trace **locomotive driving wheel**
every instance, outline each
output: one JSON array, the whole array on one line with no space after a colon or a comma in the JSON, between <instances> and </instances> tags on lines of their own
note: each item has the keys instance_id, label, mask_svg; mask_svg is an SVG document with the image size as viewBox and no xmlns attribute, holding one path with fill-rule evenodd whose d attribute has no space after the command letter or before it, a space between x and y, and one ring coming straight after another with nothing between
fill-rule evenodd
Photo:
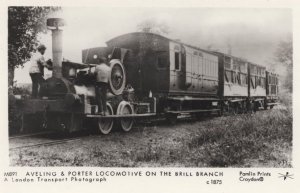
<instances>
[{"instance_id":1,"label":"locomotive driving wheel","mask_svg":"<svg viewBox=\"0 0 300 193\"><path fill-rule=\"evenodd\" d=\"M98 118L98 128L101 133L107 135L105 134L109 134L111 131L113 126L113 122L114 123L112 118ZM109 115L113 115L113 110L112 106L108 103L107 102L107 107L106 114Z\"/></svg>"},{"instance_id":2,"label":"locomotive driving wheel","mask_svg":"<svg viewBox=\"0 0 300 193\"><path fill-rule=\"evenodd\" d=\"M133 114L134 112L133 107L130 105L131 104L125 101L123 101L119 103L117 110L117 114L120 115L124 115ZM122 130L126 132L130 131L133 125L133 118L129 117L125 117L127 118L120 118L119 123Z\"/></svg>"},{"instance_id":3,"label":"locomotive driving wheel","mask_svg":"<svg viewBox=\"0 0 300 193\"><path fill-rule=\"evenodd\" d=\"M125 87L126 77L125 70L123 64L118 60L114 59L110 61L111 73L110 79L109 82L111 92L115 95L121 95Z\"/></svg>"}]
</instances>

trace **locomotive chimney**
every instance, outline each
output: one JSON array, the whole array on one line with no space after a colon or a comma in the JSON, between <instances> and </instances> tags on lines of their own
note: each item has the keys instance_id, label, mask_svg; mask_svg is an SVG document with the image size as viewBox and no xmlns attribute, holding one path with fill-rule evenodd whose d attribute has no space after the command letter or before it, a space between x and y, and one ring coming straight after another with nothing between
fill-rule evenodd
<instances>
[{"instance_id":1,"label":"locomotive chimney","mask_svg":"<svg viewBox=\"0 0 300 193\"><path fill-rule=\"evenodd\" d=\"M52 32L52 48L53 66L53 72L52 76L57 78L61 78L62 76L62 34L63 30L59 28L64 26L64 20L61 18L50 18L48 19L47 20L47 26Z\"/></svg>"}]
</instances>

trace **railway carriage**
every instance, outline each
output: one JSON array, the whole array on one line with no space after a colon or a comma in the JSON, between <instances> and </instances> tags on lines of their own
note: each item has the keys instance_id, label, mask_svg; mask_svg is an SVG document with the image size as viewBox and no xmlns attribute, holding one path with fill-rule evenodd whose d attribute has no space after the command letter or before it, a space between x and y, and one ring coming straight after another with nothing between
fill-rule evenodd
<instances>
[{"instance_id":1,"label":"railway carriage","mask_svg":"<svg viewBox=\"0 0 300 193\"><path fill-rule=\"evenodd\" d=\"M265 97L266 95L266 88L265 84L266 82L266 68L257 64L249 63L249 68L250 82L249 87L250 85L250 94L248 94L252 97Z\"/></svg>"},{"instance_id":2,"label":"railway carriage","mask_svg":"<svg viewBox=\"0 0 300 193\"><path fill-rule=\"evenodd\" d=\"M24 96L17 102L22 113L22 127L26 127L26 119L27 115L40 116L42 127L70 132L77 131L85 128L82 124L94 122L101 133L108 134L114 126L128 132L132 127L134 118L156 116L163 116L174 123L178 115L189 114L200 116L207 113L216 112L220 114L225 110L237 112L243 112L253 104L257 106L261 105L266 106L267 103L274 103L278 90L276 75L265 73L265 68L236 57L217 52L208 51L174 40L156 34L139 32L122 35L107 41L107 47L99 47L84 49L82 53L82 63L76 63L62 59L62 32L63 20L56 18L52 18L47 21L48 28L52 30L53 68L53 75L42 84L39 92L40 98L34 99ZM95 97L95 80L94 71L100 57L108 57L111 70L111 75L109 81L109 91L107 95L108 100L107 104L108 116L97 114L97 107Z\"/></svg>"},{"instance_id":3,"label":"railway carriage","mask_svg":"<svg viewBox=\"0 0 300 193\"><path fill-rule=\"evenodd\" d=\"M278 100L279 82L279 78L278 74L273 73L269 71L266 71L266 97L265 104L264 108L267 109L267 107L274 108L272 107L278 104Z\"/></svg>"},{"instance_id":4,"label":"railway carriage","mask_svg":"<svg viewBox=\"0 0 300 193\"><path fill-rule=\"evenodd\" d=\"M223 103L223 110L235 113L242 112L247 109L248 95L249 97L248 88L248 62L245 60L226 54L218 52L214 52L218 55L219 61L219 80L220 78L219 87L219 96Z\"/></svg>"},{"instance_id":5,"label":"railway carriage","mask_svg":"<svg viewBox=\"0 0 300 193\"><path fill-rule=\"evenodd\" d=\"M258 110L258 108L263 107L265 107L266 97L266 68L257 64L251 63L249 62L248 70L249 72L249 97L252 102L253 100L254 110Z\"/></svg>"}]
</instances>

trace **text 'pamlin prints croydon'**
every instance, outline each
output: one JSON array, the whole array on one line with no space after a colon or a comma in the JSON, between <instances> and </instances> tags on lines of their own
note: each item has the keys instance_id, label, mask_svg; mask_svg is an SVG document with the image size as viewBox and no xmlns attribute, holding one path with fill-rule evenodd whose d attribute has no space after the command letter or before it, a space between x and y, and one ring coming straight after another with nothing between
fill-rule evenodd
<instances>
[{"instance_id":1,"label":"text 'pamlin prints croydon'","mask_svg":"<svg viewBox=\"0 0 300 193\"><path fill-rule=\"evenodd\" d=\"M267 172L263 172L259 171L255 172L250 171L248 172L244 172L240 171L239 174L239 181L244 182L262 182L264 181L266 177L271 177L271 173Z\"/></svg>"}]
</instances>

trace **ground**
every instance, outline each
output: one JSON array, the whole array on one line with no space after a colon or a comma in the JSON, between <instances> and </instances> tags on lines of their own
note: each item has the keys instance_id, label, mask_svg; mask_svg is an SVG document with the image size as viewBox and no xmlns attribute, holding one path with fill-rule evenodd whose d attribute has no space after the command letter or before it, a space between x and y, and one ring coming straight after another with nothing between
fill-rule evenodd
<instances>
[{"instance_id":1,"label":"ground","mask_svg":"<svg viewBox=\"0 0 300 193\"><path fill-rule=\"evenodd\" d=\"M12 139L10 141L10 166L88 166L111 167L292 167L292 113L290 109L284 108L278 108L270 110L260 111L254 114L245 114L233 116L213 117L205 117L200 120L196 119L187 118L180 120L174 125L170 125L163 121L140 122L128 133L117 131L108 135L84 134L77 135L74 140L62 144L16 149L12 149L20 145L38 143L41 141L54 141L50 136L43 137Z\"/></svg>"}]
</instances>

